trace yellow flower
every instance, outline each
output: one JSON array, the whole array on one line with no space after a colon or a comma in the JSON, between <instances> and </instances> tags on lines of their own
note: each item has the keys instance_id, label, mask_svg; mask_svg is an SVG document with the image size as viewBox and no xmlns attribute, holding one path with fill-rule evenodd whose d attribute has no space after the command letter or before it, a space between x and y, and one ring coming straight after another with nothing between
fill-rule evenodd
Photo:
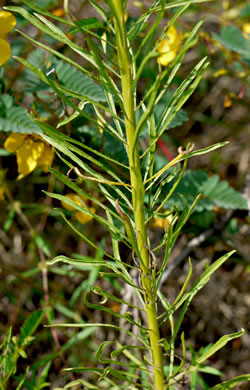
<instances>
[{"instance_id":1,"label":"yellow flower","mask_svg":"<svg viewBox=\"0 0 250 390\"><path fill-rule=\"evenodd\" d=\"M15 18L10 12L4 11L0 11L0 66L7 62L10 57L11 53L11 49L9 44L6 40L6 34L11 31L15 27L16 23L16 19Z\"/></svg>"},{"instance_id":2,"label":"yellow flower","mask_svg":"<svg viewBox=\"0 0 250 390\"><path fill-rule=\"evenodd\" d=\"M171 214L169 214L169 210L167 210L163 213L167 215L164 217L154 217L151 226L154 228L164 229L165 230L169 224L170 224L173 219L173 215Z\"/></svg>"},{"instance_id":3,"label":"yellow flower","mask_svg":"<svg viewBox=\"0 0 250 390\"><path fill-rule=\"evenodd\" d=\"M226 95L224 98L224 107L226 108L230 108L232 105L232 100L230 95Z\"/></svg>"},{"instance_id":4,"label":"yellow flower","mask_svg":"<svg viewBox=\"0 0 250 390\"><path fill-rule=\"evenodd\" d=\"M0 38L0 66L7 62L11 55L11 49L9 43L3 39Z\"/></svg>"},{"instance_id":5,"label":"yellow flower","mask_svg":"<svg viewBox=\"0 0 250 390\"><path fill-rule=\"evenodd\" d=\"M0 189L0 201L4 201L5 199L5 192L4 187L1 186Z\"/></svg>"},{"instance_id":6,"label":"yellow flower","mask_svg":"<svg viewBox=\"0 0 250 390\"><path fill-rule=\"evenodd\" d=\"M214 73L214 74L213 76L217 78L218 77L225 75L228 73L228 70L223 68L218 70Z\"/></svg>"},{"instance_id":7,"label":"yellow flower","mask_svg":"<svg viewBox=\"0 0 250 390\"><path fill-rule=\"evenodd\" d=\"M166 36L166 38L161 41L157 48L158 53L160 53L160 55L157 60L160 65L166 66L176 57L181 40L181 37L177 30L174 26L171 26L168 30Z\"/></svg>"},{"instance_id":8,"label":"yellow flower","mask_svg":"<svg viewBox=\"0 0 250 390\"><path fill-rule=\"evenodd\" d=\"M245 23L242 27L243 34L247 40L248 38L249 40L250 30L250 23Z\"/></svg>"},{"instance_id":9,"label":"yellow flower","mask_svg":"<svg viewBox=\"0 0 250 390\"><path fill-rule=\"evenodd\" d=\"M70 193L66 195L66 197L75 202L77 205L82 206L80 199L85 203L89 210L92 214L95 214L96 210L96 209L89 204L90 202L85 196L78 194L72 193ZM74 213L74 215L78 221L82 224L85 224L92 220L93 218L92 216L87 214L83 211L78 211ZM71 211L75 211L74 207L73 207L65 202L61 202L62 206L67 210Z\"/></svg>"},{"instance_id":10,"label":"yellow flower","mask_svg":"<svg viewBox=\"0 0 250 390\"><path fill-rule=\"evenodd\" d=\"M62 8L58 8L56 9L51 13L54 15L60 17L64 17L65 15L65 10Z\"/></svg>"},{"instance_id":11,"label":"yellow flower","mask_svg":"<svg viewBox=\"0 0 250 390\"><path fill-rule=\"evenodd\" d=\"M51 166L54 158L54 152L52 148L39 136L35 135L12 133L6 140L4 144L4 148L9 152L16 153L17 158L18 172L19 174L18 179L20 179L32 172L35 168L41 166L44 172L48 172L48 167Z\"/></svg>"},{"instance_id":12,"label":"yellow flower","mask_svg":"<svg viewBox=\"0 0 250 390\"><path fill-rule=\"evenodd\" d=\"M6 11L0 11L0 35L2 35L6 34L11 31L12 31L16 24L16 19L10 12Z\"/></svg>"}]
</instances>

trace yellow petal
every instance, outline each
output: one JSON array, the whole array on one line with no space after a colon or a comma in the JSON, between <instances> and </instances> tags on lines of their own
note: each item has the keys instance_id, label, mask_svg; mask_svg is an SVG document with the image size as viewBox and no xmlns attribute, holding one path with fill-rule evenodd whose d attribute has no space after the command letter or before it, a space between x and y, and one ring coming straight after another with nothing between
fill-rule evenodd
<instances>
[{"instance_id":1,"label":"yellow petal","mask_svg":"<svg viewBox=\"0 0 250 390\"><path fill-rule=\"evenodd\" d=\"M166 229L167 227L172 221L174 217L169 210L165 210L164 214L166 214L166 216L161 218L159 217L155 217L153 218L151 226L154 228L157 228Z\"/></svg>"},{"instance_id":2,"label":"yellow petal","mask_svg":"<svg viewBox=\"0 0 250 390\"><path fill-rule=\"evenodd\" d=\"M9 152L12 153L16 152L19 147L23 144L25 139L25 135L23 134L12 133L6 140L4 144L4 148Z\"/></svg>"},{"instance_id":3,"label":"yellow petal","mask_svg":"<svg viewBox=\"0 0 250 390\"><path fill-rule=\"evenodd\" d=\"M173 61L173 60L176 56L177 55L177 51L175 50L170 50L168 53L160 55L157 60L159 64L164 65L162 66L166 66Z\"/></svg>"},{"instance_id":4,"label":"yellow petal","mask_svg":"<svg viewBox=\"0 0 250 390\"><path fill-rule=\"evenodd\" d=\"M223 0L223 9L225 10L230 9L231 5L229 0Z\"/></svg>"},{"instance_id":5,"label":"yellow petal","mask_svg":"<svg viewBox=\"0 0 250 390\"><path fill-rule=\"evenodd\" d=\"M16 18L10 12L6 11L0 11L0 34L5 34L9 32L15 27L16 23Z\"/></svg>"},{"instance_id":6,"label":"yellow petal","mask_svg":"<svg viewBox=\"0 0 250 390\"><path fill-rule=\"evenodd\" d=\"M0 66L7 62L9 59L11 55L11 48L9 44L6 40L2 39L0 39Z\"/></svg>"},{"instance_id":7,"label":"yellow petal","mask_svg":"<svg viewBox=\"0 0 250 390\"><path fill-rule=\"evenodd\" d=\"M4 194L5 192L3 187L0 187L0 200L3 201L4 201L5 197Z\"/></svg>"},{"instance_id":8,"label":"yellow petal","mask_svg":"<svg viewBox=\"0 0 250 390\"><path fill-rule=\"evenodd\" d=\"M165 218L161 218L155 217L153 218L152 227L154 228L167 229L165 228L169 225L169 221L167 217Z\"/></svg>"},{"instance_id":9,"label":"yellow petal","mask_svg":"<svg viewBox=\"0 0 250 390\"><path fill-rule=\"evenodd\" d=\"M228 70L223 68L218 70L214 73L214 77L219 77L224 75L228 73Z\"/></svg>"},{"instance_id":10,"label":"yellow petal","mask_svg":"<svg viewBox=\"0 0 250 390\"><path fill-rule=\"evenodd\" d=\"M40 166L42 167L44 172L48 172L48 167L51 167L54 157L54 150L48 144L44 144L44 148L42 154L37 161L38 166Z\"/></svg>"},{"instance_id":11,"label":"yellow petal","mask_svg":"<svg viewBox=\"0 0 250 390\"><path fill-rule=\"evenodd\" d=\"M17 156L18 172L22 175L18 178L20 178L30 173L36 168L37 164L37 160L34 156L33 149L34 142L31 140L26 140L23 144L17 151Z\"/></svg>"},{"instance_id":12,"label":"yellow petal","mask_svg":"<svg viewBox=\"0 0 250 390\"><path fill-rule=\"evenodd\" d=\"M62 208L63 206L66 210L71 211L76 210L73 207L65 202L62 201L61 204L62 204ZM66 197L73 201L77 203L76 200L77 200L76 198L76 194L74 193L70 193L66 195Z\"/></svg>"},{"instance_id":13,"label":"yellow petal","mask_svg":"<svg viewBox=\"0 0 250 390\"><path fill-rule=\"evenodd\" d=\"M157 50L160 54L168 52L170 49L170 47L167 39L163 39L160 43L157 48Z\"/></svg>"},{"instance_id":14,"label":"yellow petal","mask_svg":"<svg viewBox=\"0 0 250 390\"><path fill-rule=\"evenodd\" d=\"M65 10L62 8L57 8L59 9L55 9L52 13L54 15L59 17L63 17L65 14Z\"/></svg>"},{"instance_id":15,"label":"yellow petal","mask_svg":"<svg viewBox=\"0 0 250 390\"><path fill-rule=\"evenodd\" d=\"M250 33L250 23L245 23L242 27L243 34L246 38L250 38L248 36Z\"/></svg>"},{"instance_id":16,"label":"yellow petal","mask_svg":"<svg viewBox=\"0 0 250 390\"><path fill-rule=\"evenodd\" d=\"M178 43L179 43L180 39L179 40L179 35L177 29L172 25L169 29L167 33L166 38L167 39L170 46L171 47L172 47Z\"/></svg>"},{"instance_id":17,"label":"yellow petal","mask_svg":"<svg viewBox=\"0 0 250 390\"><path fill-rule=\"evenodd\" d=\"M228 95L226 95L224 99L224 107L226 108L230 108L232 105L232 100L230 96Z\"/></svg>"},{"instance_id":18,"label":"yellow petal","mask_svg":"<svg viewBox=\"0 0 250 390\"><path fill-rule=\"evenodd\" d=\"M32 140L28 140L24 142L26 142L30 144L32 144L31 150L32 152L32 156L34 160L38 160L41 156L43 152L45 146L43 142L35 142Z\"/></svg>"},{"instance_id":19,"label":"yellow petal","mask_svg":"<svg viewBox=\"0 0 250 390\"><path fill-rule=\"evenodd\" d=\"M75 215L76 219L82 224L85 224L92 220L93 218L92 216L85 214L87 213L81 212L76 212ZM88 209L93 213L95 213L95 208L91 207Z\"/></svg>"},{"instance_id":20,"label":"yellow petal","mask_svg":"<svg viewBox=\"0 0 250 390\"><path fill-rule=\"evenodd\" d=\"M89 200L84 196L80 194L72 193L70 193L66 195L66 197L75 202L77 205L82 206L80 199L85 203ZM62 205L66 210L73 211L75 210L75 208L68 204L62 201L61 203ZM95 212L95 209L90 207L89 209L91 210L93 209L94 211L92 212ZM81 213L80 211L79 213Z\"/></svg>"}]
</instances>

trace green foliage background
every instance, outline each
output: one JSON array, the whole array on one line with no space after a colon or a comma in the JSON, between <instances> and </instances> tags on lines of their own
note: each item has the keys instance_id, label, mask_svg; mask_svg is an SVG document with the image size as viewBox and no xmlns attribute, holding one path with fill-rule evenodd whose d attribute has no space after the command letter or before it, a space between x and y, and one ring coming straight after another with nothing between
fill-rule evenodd
<instances>
[{"instance_id":1,"label":"green foliage background","mask_svg":"<svg viewBox=\"0 0 250 390\"><path fill-rule=\"evenodd\" d=\"M97 303L91 301L88 308L83 303L83 293L91 291L100 273L104 276L99 292L106 298L105 291L122 298L124 276L117 279L108 272L106 254L110 254L111 244L105 232L97 226L96 219L84 226L77 222L71 212L66 211L63 219L59 219L58 207L69 189L77 192L83 181L78 177L66 175L73 164L68 161L69 153L75 153L82 158L82 166L89 174L93 174L93 165L97 162L117 180L113 162L118 162L122 172L122 181L128 178L123 166L127 164L126 150L118 140L125 134L122 126L120 136L108 128L103 132L101 122L91 119L96 114L90 102L94 102L100 111L106 106L107 97L98 76L79 61L77 55L72 59L69 53L67 37L60 36L61 42L57 43L53 36L38 33L29 42L25 37L30 34L30 23L17 14L18 28L24 33L12 35L12 53L19 57L20 63L12 58L0 71L1 94L0 99L0 126L2 146L8 132L44 134L50 141L61 145L50 174L44 174L38 169L21 181L17 182L15 157L1 148L1 179L5 189L5 199L1 201L1 265L4 280L1 293L6 298L2 303L3 328L2 366L13 375L9 383L10 388L39 389L52 386L64 386L71 380L76 379L75 385L84 386L77 374L61 373L65 367L94 365L96 349L100 359L102 351L97 346L108 336L115 338L115 330L102 330L98 340L95 327L87 327L89 322L110 324L110 313L118 311L123 302L110 303L98 322ZM184 30L209 12L214 17L210 25L209 19L199 32L200 41L190 49L190 56L174 78L174 88L154 107L155 119L159 120L169 107L169 118L173 111L173 95L201 56L208 55L210 63L198 88L191 99L170 121L162 139L171 154L176 155L178 146L194 140L199 149L205 148L210 135L204 136L208 127L223 128L222 133L218 132L214 143L230 139L232 145L237 143L241 134L240 144L247 150L246 105L249 97L245 91L249 81L249 41L242 33L242 26L248 22L249 6L243 2L230 2L229 8L217 3L192 5L181 17L179 28ZM202 195L183 234L189 240L212 228L212 233L203 245L210 250L213 259L233 248L238 232L249 224L247 200L242 196L247 172L246 168L229 177L231 186L227 183L229 168L239 170L240 151L227 153L221 150L213 152L211 164L199 157L184 174L181 182L177 183L177 167L172 168L171 174L163 178L159 185L164 189L157 201L163 201L165 195L177 184L176 190L164 206L169 213L183 212L193 204L198 194ZM191 388L213 388L221 379L231 379L232 367L224 378L219 370L211 372L209 364L191 374ZM107 205L94 184L90 182L80 189L87 194L89 201L98 204L97 221L103 221ZM142 82L138 87L140 95L150 87L152 76L158 73L155 57L142 72ZM202 112L195 111L199 102L205 100L213 88L221 89L218 102L221 106L219 117L211 102ZM242 281L250 275L244 249L233 256L230 265L233 272L240 265ZM114 226L110 228L110 220L104 223L114 239L118 237L124 242L124 254L127 255L126 236L118 218L110 216ZM55 322L72 322L82 327L52 331L40 325ZM240 131L237 120L232 124L223 105L223 96L229 96L232 101L231 111L239 113ZM32 7L50 11L62 6L59 1L32 2ZM155 173L169 161L158 144L155 165ZM102 34L104 26L91 19L91 23L82 22L79 28L95 28L97 36ZM115 198L123 204L127 191L110 191L115 213ZM87 240L96 242L96 248L87 246L73 235L70 226ZM197 352L193 359L198 361L200 343L197 336L190 335L189 341ZM166 232L152 228L155 243L160 246ZM148 140L148 129L146 125L140 136L141 146ZM69 26L63 26L72 36L72 46L79 37ZM222 77L227 78L226 86L217 86ZM173 16L174 8L166 14L166 23ZM48 271L44 262L55 257ZM134 15L129 13L128 25L134 23ZM152 195L157 194L158 183L152 186ZM241 380L249 380L243 367ZM221 69L225 70L224 75L217 77L216 72ZM78 142L84 143L85 148L79 152ZM226 218L228 211L233 218L234 224ZM49 290L45 289L44 280L48 280ZM138 123L143 112L142 108L138 113ZM210 334L207 341L214 343L217 338L211 339ZM49 199L42 191L53 195ZM50 47L49 54L42 50ZM190 313L190 325L194 321ZM35 42L40 48L33 48ZM81 104L76 103L81 96ZM197 248L196 258L200 256ZM60 133L65 135L62 141ZM236 328L227 333L236 332ZM92 266L97 261L99 266ZM58 266L59 259L63 264Z\"/></svg>"}]
</instances>

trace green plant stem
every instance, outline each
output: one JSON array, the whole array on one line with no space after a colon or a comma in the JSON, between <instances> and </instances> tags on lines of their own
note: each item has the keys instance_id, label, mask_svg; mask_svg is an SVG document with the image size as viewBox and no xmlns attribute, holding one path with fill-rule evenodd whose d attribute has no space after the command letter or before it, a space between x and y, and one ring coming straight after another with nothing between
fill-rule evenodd
<instances>
[{"instance_id":1,"label":"green plant stem","mask_svg":"<svg viewBox=\"0 0 250 390\"><path fill-rule=\"evenodd\" d=\"M165 390L164 382L163 361L162 349L160 343L159 325L157 319L157 311L154 293L153 292L151 259L149 253L145 220L144 197L145 191L142 178L136 134L135 107L132 85L131 59L127 43L127 38L124 18L125 12L122 5L122 0L112 0L112 6L115 16L115 27L117 44L118 58L120 68L122 92L123 98L128 155L130 171L130 177L132 189L132 198L135 222L137 247L140 258L139 258L142 275L142 286L145 292L145 305L147 316L150 342L152 354L152 358L154 378L154 386L155 390Z\"/></svg>"}]
</instances>

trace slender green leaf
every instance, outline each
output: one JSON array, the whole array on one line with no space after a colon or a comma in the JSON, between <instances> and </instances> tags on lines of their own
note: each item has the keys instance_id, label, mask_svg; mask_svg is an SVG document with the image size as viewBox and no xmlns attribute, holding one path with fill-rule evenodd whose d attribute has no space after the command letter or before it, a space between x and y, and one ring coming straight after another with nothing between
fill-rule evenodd
<instances>
[{"instance_id":1,"label":"slender green leaf","mask_svg":"<svg viewBox=\"0 0 250 390\"><path fill-rule=\"evenodd\" d=\"M206 285L210 279L212 275L234 252L235 254L235 250L232 251L226 254L221 257L205 270L205 271L199 278L192 286L189 290L175 305L171 306L171 307L168 312L167 315L168 316L173 313L187 300L191 298L191 299L196 295L198 291Z\"/></svg>"},{"instance_id":2,"label":"slender green leaf","mask_svg":"<svg viewBox=\"0 0 250 390\"><path fill-rule=\"evenodd\" d=\"M110 314L114 317L120 318L133 325L134 325L142 330L146 330L148 329L142 326L138 323L132 319L132 314L131 312L127 312L123 314L118 313L111 309L111 308L97 304L92 303L87 300L87 294L85 294L84 297L84 302L86 306L93 309L98 310L104 311Z\"/></svg>"},{"instance_id":3,"label":"slender green leaf","mask_svg":"<svg viewBox=\"0 0 250 390\"><path fill-rule=\"evenodd\" d=\"M246 374L234 378L230 380L223 382L222 383L215 386L210 389L211 390L227 390L234 389L239 383L247 381L250 381L250 374Z\"/></svg>"},{"instance_id":4,"label":"slender green leaf","mask_svg":"<svg viewBox=\"0 0 250 390\"><path fill-rule=\"evenodd\" d=\"M123 304L129 307L134 308L141 311L145 311L143 308L136 306L117 297L100 288L100 287L95 286L90 290L93 292L98 295L103 296L107 301L107 299L111 299L121 304Z\"/></svg>"},{"instance_id":5,"label":"slender green leaf","mask_svg":"<svg viewBox=\"0 0 250 390\"><path fill-rule=\"evenodd\" d=\"M35 331L41 322L44 315L44 312L41 310L36 310L38 311L34 311L25 321L22 327L21 327L19 343L19 346L22 346L26 339L31 336Z\"/></svg>"},{"instance_id":6,"label":"slender green leaf","mask_svg":"<svg viewBox=\"0 0 250 390\"><path fill-rule=\"evenodd\" d=\"M125 333L129 335L130 336L134 337L139 341L143 344L141 345L147 346L147 344L144 339L138 336L122 327L117 326L112 324L93 323L79 324L74 323L60 324L56 323L52 325L44 325L47 327L56 327L83 328L93 327L97 328L101 327L102 328L111 328Z\"/></svg>"},{"instance_id":7,"label":"slender green leaf","mask_svg":"<svg viewBox=\"0 0 250 390\"><path fill-rule=\"evenodd\" d=\"M217 342L213 345L201 356L196 359L195 363L197 364L201 364L214 354L219 350L225 346L228 342L232 340L241 337L245 332L243 328L241 331L227 335L222 336Z\"/></svg>"}]
</instances>

